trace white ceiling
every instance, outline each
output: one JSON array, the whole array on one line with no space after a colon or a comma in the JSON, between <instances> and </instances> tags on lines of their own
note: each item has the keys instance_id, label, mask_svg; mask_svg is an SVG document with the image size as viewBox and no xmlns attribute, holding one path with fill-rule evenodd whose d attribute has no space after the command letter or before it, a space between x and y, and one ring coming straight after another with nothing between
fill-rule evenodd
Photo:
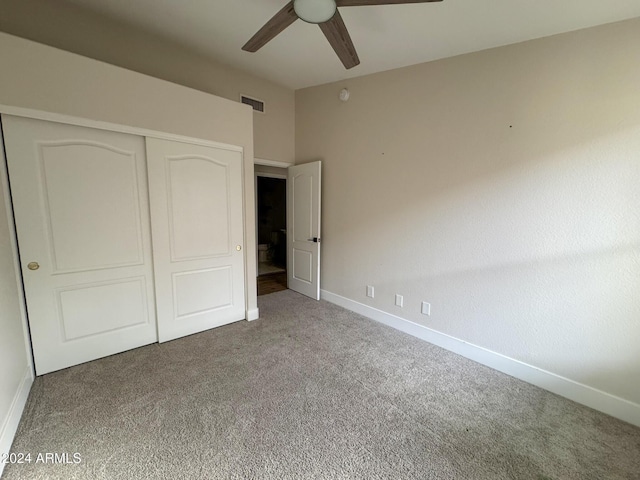
<instances>
[{"instance_id":1,"label":"white ceiling","mask_svg":"<svg viewBox=\"0 0 640 480\"><path fill-rule=\"evenodd\" d=\"M288 0L65 0L72 3L130 24L136 27L165 37L225 63L285 86L296 89L419 63L640 16L640 0L446 0L436 3L341 8L341 13L360 57L361 65L346 71L318 27L298 20L256 53L243 52L240 47L285 4Z\"/></svg>"}]
</instances>

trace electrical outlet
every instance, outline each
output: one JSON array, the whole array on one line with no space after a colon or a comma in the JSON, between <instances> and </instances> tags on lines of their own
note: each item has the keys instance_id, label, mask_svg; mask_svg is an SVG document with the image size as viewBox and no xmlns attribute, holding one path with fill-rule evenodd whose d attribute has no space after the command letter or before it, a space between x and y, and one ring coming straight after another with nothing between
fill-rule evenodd
<instances>
[{"instance_id":1,"label":"electrical outlet","mask_svg":"<svg viewBox=\"0 0 640 480\"><path fill-rule=\"evenodd\" d=\"M431 307L430 303L426 302L423 301L421 305L421 312L423 315L427 315L430 316L430 307Z\"/></svg>"},{"instance_id":2,"label":"electrical outlet","mask_svg":"<svg viewBox=\"0 0 640 480\"><path fill-rule=\"evenodd\" d=\"M374 298L374 287L369 285L367 287L367 294L366 292L367 297Z\"/></svg>"},{"instance_id":3,"label":"electrical outlet","mask_svg":"<svg viewBox=\"0 0 640 480\"><path fill-rule=\"evenodd\" d=\"M403 296L398 294L396 294L395 297L395 305L401 307L403 307Z\"/></svg>"}]
</instances>

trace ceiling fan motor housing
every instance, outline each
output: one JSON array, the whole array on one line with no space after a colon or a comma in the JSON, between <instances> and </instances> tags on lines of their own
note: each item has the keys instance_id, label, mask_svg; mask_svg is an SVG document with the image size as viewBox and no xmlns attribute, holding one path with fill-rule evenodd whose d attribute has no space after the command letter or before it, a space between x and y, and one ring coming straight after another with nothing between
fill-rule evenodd
<instances>
[{"instance_id":1,"label":"ceiling fan motor housing","mask_svg":"<svg viewBox=\"0 0 640 480\"><path fill-rule=\"evenodd\" d=\"M328 21L335 15L337 7L335 0L294 0L293 4L296 15L301 19L306 22L314 24L319 24Z\"/></svg>"}]
</instances>

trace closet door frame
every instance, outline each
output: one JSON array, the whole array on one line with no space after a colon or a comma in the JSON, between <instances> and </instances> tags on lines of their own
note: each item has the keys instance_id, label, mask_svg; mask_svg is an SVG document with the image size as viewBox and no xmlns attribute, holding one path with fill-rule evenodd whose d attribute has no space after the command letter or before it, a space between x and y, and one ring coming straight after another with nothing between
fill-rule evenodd
<instances>
[{"instance_id":1,"label":"closet door frame","mask_svg":"<svg viewBox=\"0 0 640 480\"><path fill-rule=\"evenodd\" d=\"M245 158L245 152L243 147L225 143L137 127L67 115L8 105L0 104L0 115L9 115L97 129L140 136L146 138L155 138L199 145L240 152L242 159L241 165L242 191L242 217L244 245L248 245L246 222L247 213L247 202ZM10 228L13 241L14 256L17 272L16 272L22 313L21 318L30 357L29 361L32 377L35 377L35 371L32 360L32 354L24 289L22 285L22 278L19 254L19 246L16 239L15 227L11 224ZM249 293L251 292L250 283L256 280L248 275L250 260L247 255L248 249L244 247L244 286L245 320L255 320L259 317L257 309L250 309ZM0 155L0 169L4 170L0 178L5 188L5 193L9 199L9 183L6 177L7 161L2 151ZM9 204L6 209L10 211L9 221L13 221L13 212Z\"/></svg>"}]
</instances>

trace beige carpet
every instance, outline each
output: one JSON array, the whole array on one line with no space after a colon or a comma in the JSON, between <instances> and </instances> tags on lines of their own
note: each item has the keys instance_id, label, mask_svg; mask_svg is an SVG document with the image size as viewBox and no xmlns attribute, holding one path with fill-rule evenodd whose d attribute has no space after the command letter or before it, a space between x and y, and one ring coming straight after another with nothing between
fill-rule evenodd
<instances>
[{"instance_id":1,"label":"beige carpet","mask_svg":"<svg viewBox=\"0 0 640 480\"><path fill-rule=\"evenodd\" d=\"M82 463L7 465L3 479L210 479L225 478L278 479L580 479L640 479L640 429L569 401L327 303L316 302L289 291L259 297L261 321L241 322L161 345L153 345L37 378L13 447L13 452L47 453L80 453Z\"/></svg>"}]
</instances>

